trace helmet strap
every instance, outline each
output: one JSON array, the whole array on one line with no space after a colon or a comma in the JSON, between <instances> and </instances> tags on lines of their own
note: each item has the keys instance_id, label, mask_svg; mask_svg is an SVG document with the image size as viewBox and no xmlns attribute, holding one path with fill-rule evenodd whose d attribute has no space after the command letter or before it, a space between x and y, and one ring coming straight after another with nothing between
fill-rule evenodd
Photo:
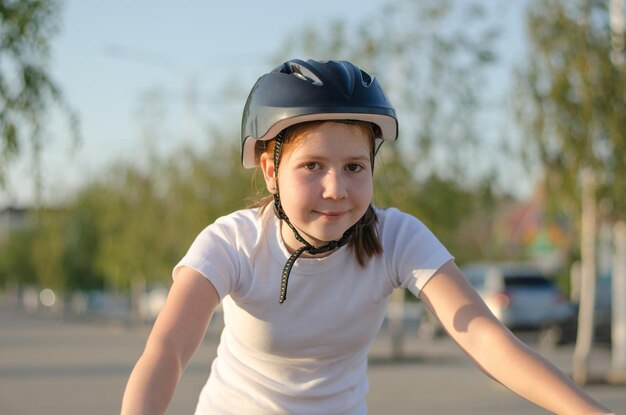
<instances>
[{"instance_id":1,"label":"helmet strap","mask_svg":"<svg viewBox=\"0 0 626 415\"><path fill-rule=\"evenodd\" d=\"M275 144L273 157L274 165L274 169L275 193L273 194L274 210L277 217L282 220L288 220L288 219L282 207L280 199L279 190L278 177L279 163L282 151L283 139L283 132L278 134L275 140Z\"/></svg>"}]
</instances>

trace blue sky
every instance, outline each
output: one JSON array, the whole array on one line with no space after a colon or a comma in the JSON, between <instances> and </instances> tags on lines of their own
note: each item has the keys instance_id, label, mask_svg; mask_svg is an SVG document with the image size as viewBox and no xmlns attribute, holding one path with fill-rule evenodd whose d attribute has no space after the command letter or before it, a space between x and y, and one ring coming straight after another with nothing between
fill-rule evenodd
<instances>
[{"instance_id":1,"label":"blue sky","mask_svg":"<svg viewBox=\"0 0 626 415\"><path fill-rule=\"evenodd\" d=\"M114 161L135 161L145 145L146 123L141 121L142 111L146 111L146 96L157 91L164 97L163 119L159 123L165 128L157 134L155 146L161 147L195 137L207 118L231 114L239 115L244 102L220 102L217 93L230 79L250 87L259 75L270 69L269 60L288 36L297 36L301 28L308 25L323 27L331 20L341 19L353 24L375 18L389 0L286 2L281 0L245 1L214 2L194 0L169 1L159 0L65 0L61 30L52 43L52 72L70 104L80 115L83 143L73 151L63 118L54 113L50 122L50 142L43 155L44 200L70 193L90 178L96 176ZM10 204L24 205L33 201L31 162L27 155L10 169L8 190L0 191L0 207ZM495 79L508 80L511 61L519 52L522 25L521 0L516 0L513 7L501 15L507 22L502 44L502 71ZM198 94L196 118L181 116L189 101L184 96L191 86ZM499 0L483 0L487 3L503 3ZM240 120L233 118L236 129Z\"/></svg>"}]
</instances>

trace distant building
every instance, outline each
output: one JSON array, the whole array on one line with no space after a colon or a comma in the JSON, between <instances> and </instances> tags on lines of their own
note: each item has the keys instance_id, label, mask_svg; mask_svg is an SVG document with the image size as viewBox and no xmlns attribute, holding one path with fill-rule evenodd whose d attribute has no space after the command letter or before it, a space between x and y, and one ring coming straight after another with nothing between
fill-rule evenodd
<instances>
[{"instance_id":1,"label":"distant building","mask_svg":"<svg viewBox=\"0 0 626 415\"><path fill-rule=\"evenodd\" d=\"M534 261L543 268L547 270L557 269L565 265L567 255L573 244L570 220L564 214L554 215L547 215L545 187L540 182L529 199L515 204L508 208L498 220L498 238L506 247L508 251L521 253L526 258Z\"/></svg>"},{"instance_id":2,"label":"distant building","mask_svg":"<svg viewBox=\"0 0 626 415\"><path fill-rule=\"evenodd\" d=\"M5 239L10 231L25 228L28 224L29 220L28 216L29 216L30 209L10 206L0 210L0 241Z\"/></svg>"}]
</instances>

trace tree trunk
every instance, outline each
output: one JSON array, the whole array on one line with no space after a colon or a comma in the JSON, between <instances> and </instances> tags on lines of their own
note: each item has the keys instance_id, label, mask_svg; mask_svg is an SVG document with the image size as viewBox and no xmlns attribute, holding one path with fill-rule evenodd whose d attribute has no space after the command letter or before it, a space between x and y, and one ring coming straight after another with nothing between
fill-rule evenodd
<instances>
[{"instance_id":1,"label":"tree trunk","mask_svg":"<svg viewBox=\"0 0 626 415\"><path fill-rule=\"evenodd\" d=\"M614 225L614 255L612 279L612 325L611 329L612 347L612 357L610 378L616 381L622 382L626 381L626 222L622 220L618 222Z\"/></svg>"},{"instance_id":2,"label":"tree trunk","mask_svg":"<svg viewBox=\"0 0 626 415\"><path fill-rule=\"evenodd\" d=\"M404 343L404 316L405 312L404 305L404 289L395 289L392 293L388 309L388 324L391 343L391 351L393 359L401 359L404 355L403 347Z\"/></svg>"},{"instance_id":3,"label":"tree trunk","mask_svg":"<svg viewBox=\"0 0 626 415\"><path fill-rule=\"evenodd\" d=\"M584 170L582 177L582 209L581 244L581 285L579 309L577 338L574 352L573 373L573 378L576 383L583 385L589 381L588 367L588 360L593 342L595 297L596 263L595 247L596 225L596 211L595 188L593 173L589 170Z\"/></svg>"}]
</instances>

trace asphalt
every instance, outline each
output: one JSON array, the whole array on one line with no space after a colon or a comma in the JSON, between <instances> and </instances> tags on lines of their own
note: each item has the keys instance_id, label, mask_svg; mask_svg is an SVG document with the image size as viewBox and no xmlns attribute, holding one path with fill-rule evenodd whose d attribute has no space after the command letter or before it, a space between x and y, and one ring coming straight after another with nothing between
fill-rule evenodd
<instances>
[{"instance_id":1,"label":"asphalt","mask_svg":"<svg viewBox=\"0 0 626 415\"><path fill-rule=\"evenodd\" d=\"M29 315L11 308L0 307L0 415L55 414L73 415L82 414L101 415L118 413L125 383L134 363L142 351L149 329L149 325L131 325L121 322L88 319L69 320L57 315ZM442 337L432 340L420 340L411 330L405 334L399 354L393 358L391 337L383 330L375 341L370 356L369 373L370 389L367 401L370 414L396 415L411 414L543 414L547 412L518 397L485 376L471 364L449 339ZM217 322L212 327L186 370L167 414L192 414L199 391L206 379L215 350L219 327ZM597 382L584 387L591 395L613 409L618 414L626 414L626 386ZM589 367L596 380L610 368L610 348L598 344L592 350ZM567 373L571 367L573 347L569 345L539 351ZM531 336L522 339L533 346L535 339Z\"/></svg>"}]
</instances>

